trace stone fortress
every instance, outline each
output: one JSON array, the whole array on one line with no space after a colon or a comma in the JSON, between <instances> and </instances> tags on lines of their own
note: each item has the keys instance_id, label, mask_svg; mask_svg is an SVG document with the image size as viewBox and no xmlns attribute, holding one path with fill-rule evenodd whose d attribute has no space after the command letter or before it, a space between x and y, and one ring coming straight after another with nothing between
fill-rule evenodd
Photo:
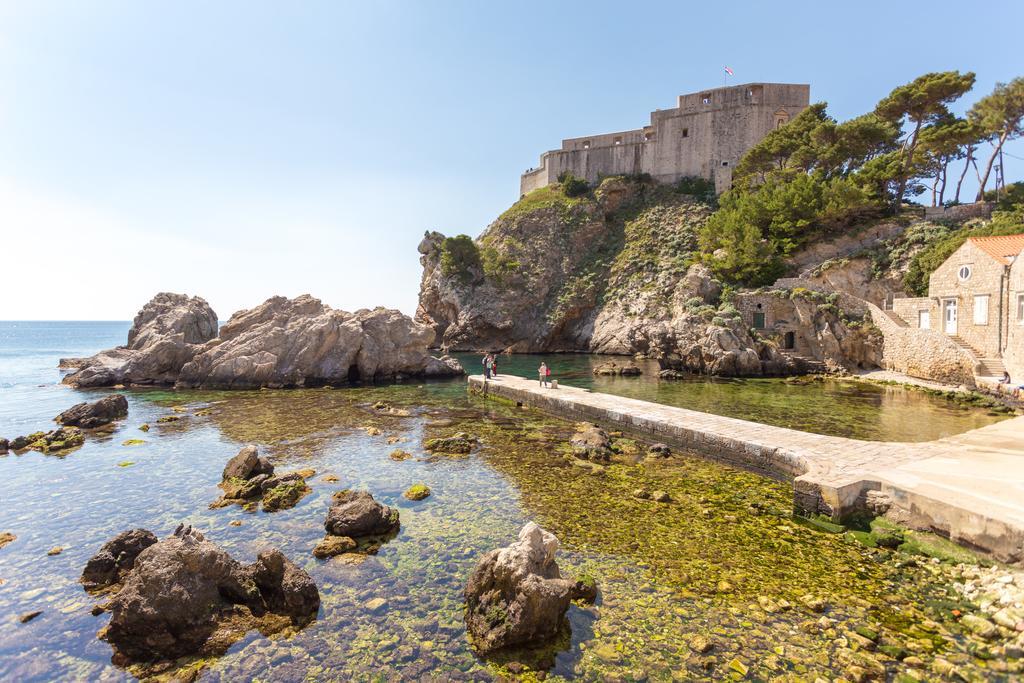
<instances>
[{"instance_id":1,"label":"stone fortress","mask_svg":"<svg viewBox=\"0 0 1024 683\"><path fill-rule=\"evenodd\" d=\"M563 140L561 148L541 154L540 166L522 174L520 186L521 195L557 181L560 174L567 171L592 183L607 175L649 174L657 181L671 183L687 176L701 177L713 182L719 194L731 186L733 167L746 151L771 131L787 122L809 105L810 86L806 84L751 83L680 95L676 108L651 112L650 124L640 129Z\"/></svg>"}]
</instances>

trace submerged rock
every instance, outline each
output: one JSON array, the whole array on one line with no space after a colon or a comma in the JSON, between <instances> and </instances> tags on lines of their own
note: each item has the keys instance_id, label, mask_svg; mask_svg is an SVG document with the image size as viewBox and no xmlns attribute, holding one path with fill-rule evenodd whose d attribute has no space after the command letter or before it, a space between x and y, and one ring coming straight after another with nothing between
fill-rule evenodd
<instances>
[{"instance_id":1,"label":"submerged rock","mask_svg":"<svg viewBox=\"0 0 1024 683\"><path fill-rule=\"evenodd\" d=\"M159 539L151 532L144 529L135 529L120 533L102 546L98 553L89 559L84 569L80 580L86 590L92 592L102 590L120 582L124 575L134 567L135 561L139 554L148 547L157 543Z\"/></svg>"},{"instance_id":2,"label":"submerged rock","mask_svg":"<svg viewBox=\"0 0 1024 683\"><path fill-rule=\"evenodd\" d=\"M539 644L556 636L565 624L565 615L573 595L575 583L562 577L554 557L559 544L555 537L531 521L519 532L519 540L509 546L489 552L481 559L470 578L464 593L466 605L465 620L473 646L484 653L515 645Z\"/></svg>"},{"instance_id":3,"label":"submerged rock","mask_svg":"<svg viewBox=\"0 0 1024 683\"><path fill-rule=\"evenodd\" d=\"M18 538L15 534L8 532L0 532L0 549L1 549Z\"/></svg>"},{"instance_id":4,"label":"submerged rock","mask_svg":"<svg viewBox=\"0 0 1024 683\"><path fill-rule=\"evenodd\" d=\"M459 432L451 436L447 437L432 438L424 441L424 449L431 452L437 453L460 454L469 454L480 441L476 438L464 432Z\"/></svg>"},{"instance_id":5,"label":"submerged rock","mask_svg":"<svg viewBox=\"0 0 1024 683\"><path fill-rule=\"evenodd\" d=\"M462 367L453 358L434 358L426 352L434 337L432 330L395 310L380 308L353 313L332 309L313 296L303 295L292 299L273 297L255 308L238 312L221 328L219 338L205 345L181 370L177 385L184 387L248 388L255 387L296 387L413 377L442 377L462 374Z\"/></svg>"},{"instance_id":6,"label":"submerged rock","mask_svg":"<svg viewBox=\"0 0 1024 683\"><path fill-rule=\"evenodd\" d=\"M277 632L288 625L303 626L315 618L320 602L319 593L312 579L276 549L261 551L255 564L243 566L196 530L179 528L175 534L144 549L124 579L123 586L109 605L110 623L103 636L115 649L115 662L123 663L170 659L197 654L220 654L253 627L265 633Z\"/></svg>"},{"instance_id":7,"label":"submerged rock","mask_svg":"<svg viewBox=\"0 0 1024 683\"><path fill-rule=\"evenodd\" d=\"M128 413L128 405L127 400L122 394L112 394L92 403L86 402L80 403L59 414L54 420L60 424L90 429L106 425L116 420L126 417Z\"/></svg>"},{"instance_id":8,"label":"submerged rock","mask_svg":"<svg viewBox=\"0 0 1024 683\"><path fill-rule=\"evenodd\" d=\"M620 363L613 361L608 361L597 366L593 370L593 374L600 376L638 376L643 374L641 368L634 363L630 362Z\"/></svg>"},{"instance_id":9,"label":"submerged rock","mask_svg":"<svg viewBox=\"0 0 1024 683\"><path fill-rule=\"evenodd\" d=\"M217 333L217 316L204 299L173 293L160 293L147 303L136 316L128 334L127 345L107 350L86 359L63 359L64 366L78 369L63 378L64 383L82 387L112 386L122 384L174 384L182 367L198 352L202 344L214 338Z\"/></svg>"},{"instance_id":10,"label":"submerged rock","mask_svg":"<svg viewBox=\"0 0 1024 683\"><path fill-rule=\"evenodd\" d=\"M414 484L407 489L403 494L404 497L413 501L420 501L430 496L431 492L430 488L424 484Z\"/></svg>"},{"instance_id":11,"label":"submerged rock","mask_svg":"<svg viewBox=\"0 0 1024 683\"><path fill-rule=\"evenodd\" d=\"M599 427L590 423L577 423L576 431L570 441L573 455L578 458L600 462L608 462L612 456L611 440L607 432Z\"/></svg>"},{"instance_id":12,"label":"submerged rock","mask_svg":"<svg viewBox=\"0 0 1024 683\"><path fill-rule=\"evenodd\" d=\"M333 535L328 535L319 542L313 551L313 555L318 558L324 559L355 550L358 545L356 541L350 537Z\"/></svg>"}]
</instances>

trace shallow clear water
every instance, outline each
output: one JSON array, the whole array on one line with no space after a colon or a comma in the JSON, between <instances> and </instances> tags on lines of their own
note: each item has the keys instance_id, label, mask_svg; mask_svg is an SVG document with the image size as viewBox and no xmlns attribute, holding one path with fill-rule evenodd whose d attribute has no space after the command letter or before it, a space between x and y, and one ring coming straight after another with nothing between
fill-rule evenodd
<instances>
[{"instance_id":1,"label":"shallow clear water","mask_svg":"<svg viewBox=\"0 0 1024 683\"><path fill-rule=\"evenodd\" d=\"M499 371L534 379L542 359L552 368L553 377L566 384L602 392L806 431L866 440L895 441L927 441L957 434L1005 419L1006 415L955 403L943 397L905 387L831 378L799 384L782 378L715 378L695 375L682 380L658 380L658 364L652 361L635 361L643 370L643 374L635 377L594 376L593 368L608 361L609 357L582 354L499 356ZM456 354L470 373L480 373L480 355Z\"/></svg>"},{"instance_id":2,"label":"shallow clear water","mask_svg":"<svg viewBox=\"0 0 1024 683\"><path fill-rule=\"evenodd\" d=\"M774 613L760 608L758 598L797 602L808 592L825 599L838 630L865 624L883 633L883 641L940 651L971 671L989 673L987 662L971 657L948 612L957 604L946 577L929 566L903 566L887 554L802 525L790 516L791 487L683 453L657 465L636 462L645 445L619 439L623 457L600 474L572 464L566 456L572 424L468 395L462 381L328 390L232 392L131 391L129 417L109 436L90 435L84 446L62 458L34 453L0 457L0 529L18 536L0 554L0 680L120 680L131 676L110 664L110 646L95 637L109 617L89 614L94 602L76 582L86 561L107 539L128 528L145 527L164 537L181 522L193 525L245 563L265 544L276 545L312 575L324 601L317 621L291 638L267 638L252 632L202 672L203 680L359 680L427 677L488 680L504 672L509 658L548 669L552 677L610 680L722 679L735 659L760 678L789 673L801 677L844 669L836 631L813 625L820 615L800 607ZM479 556L510 541L527 520L535 520L561 538L560 564L566 574L594 574L603 591L597 605L570 609L571 636L549 653L517 653L482 661L469 650L462 622L462 589ZM0 391L0 433L9 436L49 427L52 416L73 403L103 395L57 386L56 357L80 354L123 341L126 323L90 327L88 342L70 333L38 355L29 342L9 342ZM333 491L361 487L402 511L400 535L360 564L312 558ZM244 443L258 443L281 471L313 467L312 492L293 509L268 514L231 507L211 510L223 465ZM429 457L422 449L423 439L460 430L479 435L484 445L467 458ZM639 487L667 490L675 502L665 505L631 497ZM411 417L386 417L370 407L381 398L410 409ZM432 487L432 496L416 504L403 499L400 492L419 481ZM710 637L716 648L699 655L687 645L696 633ZM416 457L399 463L387 455L398 446ZM948 639L920 626L928 618L940 623ZM173 413L186 416L178 423L156 425L156 418ZM388 602L382 612L367 609L366 602L379 596ZM39 609L42 615L24 625L16 615ZM30 351L21 357L9 350L19 344ZM64 546L62 554L46 556L52 546Z\"/></svg>"}]
</instances>

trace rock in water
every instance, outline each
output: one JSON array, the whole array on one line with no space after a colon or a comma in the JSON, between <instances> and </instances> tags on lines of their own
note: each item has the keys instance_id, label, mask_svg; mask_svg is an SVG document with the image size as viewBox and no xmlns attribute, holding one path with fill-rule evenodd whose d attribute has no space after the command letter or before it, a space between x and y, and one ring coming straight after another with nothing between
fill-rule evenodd
<instances>
[{"instance_id":1,"label":"rock in water","mask_svg":"<svg viewBox=\"0 0 1024 683\"><path fill-rule=\"evenodd\" d=\"M139 554L148 547L157 543L159 539L151 532L144 529L135 529L120 533L101 547L100 551L87 562L80 580L87 591L98 591L118 583L126 573L132 569Z\"/></svg>"},{"instance_id":2,"label":"rock in water","mask_svg":"<svg viewBox=\"0 0 1024 683\"><path fill-rule=\"evenodd\" d=\"M434 337L432 330L395 310L380 308L352 313L331 309L313 296L303 295L293 299L274 297L255 308L237 313L221 328L220 337L207 345L181 370L178 385L184 387L298 387L366 380L379 380L418 376L451 376L462 374L462 367L452 358L434 358L426 352Z\"/></svg>"},{"instance_id":3,"label":"rock in water","mask_svg":"<svg viewBox=\"0 0 1024 683\"><path fill-rule=\"evenodd\" d=\"M248 479L260 474L273 474L274 466L265 458L258 455L258 448L254 445L247 445L240 450L238 454L231 458L225 466L221 476L225 480L233 478Z\"/></svg>"},{"instance_id":4,"label":"rock in water","mask_svg":"<svg viewBox=\"0 0 1024 683\"><path fill-rule=\"evenodd\" d=\"M217 332L217 316L204 299L179 294L160 293L147 303L137 315L129 332L127 345L107 350L86 359L64 359L65 366L78 367L75 372L64 377L63 383L81 387L113 386L119 384L174 384L182 366L196 354L202 344L214 338Z\"/></svg>"},{"instance_id":5,"label":"rock in water","mask_svg":"<svg viewBox=\"0 0 1024 683\"><path fill-rule=\"evenodd\" d=\"M572 598L575 582L562 578L554 556L559 544L553 535L531 522L520 531L518 541L509 546L491 551L481 559L470 578L465 590L466 611L465 618L473 646L483 653L514 645L538 644L556 636L563 626L566 612Z\"/></svg>"},{"instance_id":6,"label":"rock in water","mask_svg":"<svg viewBox=\"0 0 1024 683\"><path fill-rule=\"evenodd\" d=\"M609 462L612 452L610 438L606 431L591 423L577 423L576 431L570 441L570 445L574 456L582 459L600 462Z\"/></svg>"},{"instance_id":7,"label":"rock in water","mask_svg":"<svg viewBox=\"0 0 1024 683\"><path fill-rule=\"evenodd\" d=\"M325 529L329 535L357 538L369 536L386 535L398 530L400 526L399 511L375 501L372 495L365 491L343 491L335 494L334 503L329 510L325 523Z\"/></svg>"},{"instance_id":8,"label":"rock in water","mask_svg":"<svg viewBox=\"0 0 1024 683\"><path fill-rule=\"evenodd\" d=\"M113 394L91 403L85 402L77 404L58 415L54 420L60 424L90 429L106 425L116 420L126 417L128 413L128 404L126 398L119 394Z\"/></svg>"},{"instance_id":9,"label":"rock in water","mask_svg":"<svg viewBox=\"0 0 1024 683\"><path fill-rule=\"evenodd\" d=\"M110 603L111 620L104 637L115 649L115 661L149 661L198 654L219 654L251 628L271 629L284 627L279 617L285 617L293 625L302 626L314 619L319 607L319 593L311 577L276 550L262 551L254 565L243 566L196 530L179 528L175 534L144 549L123 581L123 586ZM278 615L277 620L263 618Z\"/></svg>"}]
</instances>

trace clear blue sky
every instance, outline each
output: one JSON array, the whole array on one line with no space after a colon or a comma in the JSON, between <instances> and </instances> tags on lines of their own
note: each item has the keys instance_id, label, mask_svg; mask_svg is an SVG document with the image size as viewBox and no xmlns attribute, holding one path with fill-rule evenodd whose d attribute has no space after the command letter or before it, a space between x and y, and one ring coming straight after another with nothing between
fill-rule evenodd
<instances>
[{"instance_id":1,"label":"clear blue sky","mask_svg":"<svg viewBox=\"0 0 1024 683\"><path fill-rule=\"evenodd\" d=\"M180 291L207 297L222 319L271 295L310 292L336 308L388 305L413 313L420 272L416 247L424 229L475 235L517 198L519 174L564 137L640 127L653 109L671 107L677 94L720 85L725 64L735 71L734 81L810 82L813 100L828 100L831 113L842 119L865 112L891 88L930 70L976 70L979 82L964 104L1023 72L1024 2L1001 0L973 7L962 2L932 2L901 13L893 3L730 3L486 2L68 2L0 1L0 319L128 319L157 290ZM1024 177L1024 162L1007 157L1008 180ZM1024 158L1024 143L1016 142L1007 151Z\"/></svg>"}]
</instances>

